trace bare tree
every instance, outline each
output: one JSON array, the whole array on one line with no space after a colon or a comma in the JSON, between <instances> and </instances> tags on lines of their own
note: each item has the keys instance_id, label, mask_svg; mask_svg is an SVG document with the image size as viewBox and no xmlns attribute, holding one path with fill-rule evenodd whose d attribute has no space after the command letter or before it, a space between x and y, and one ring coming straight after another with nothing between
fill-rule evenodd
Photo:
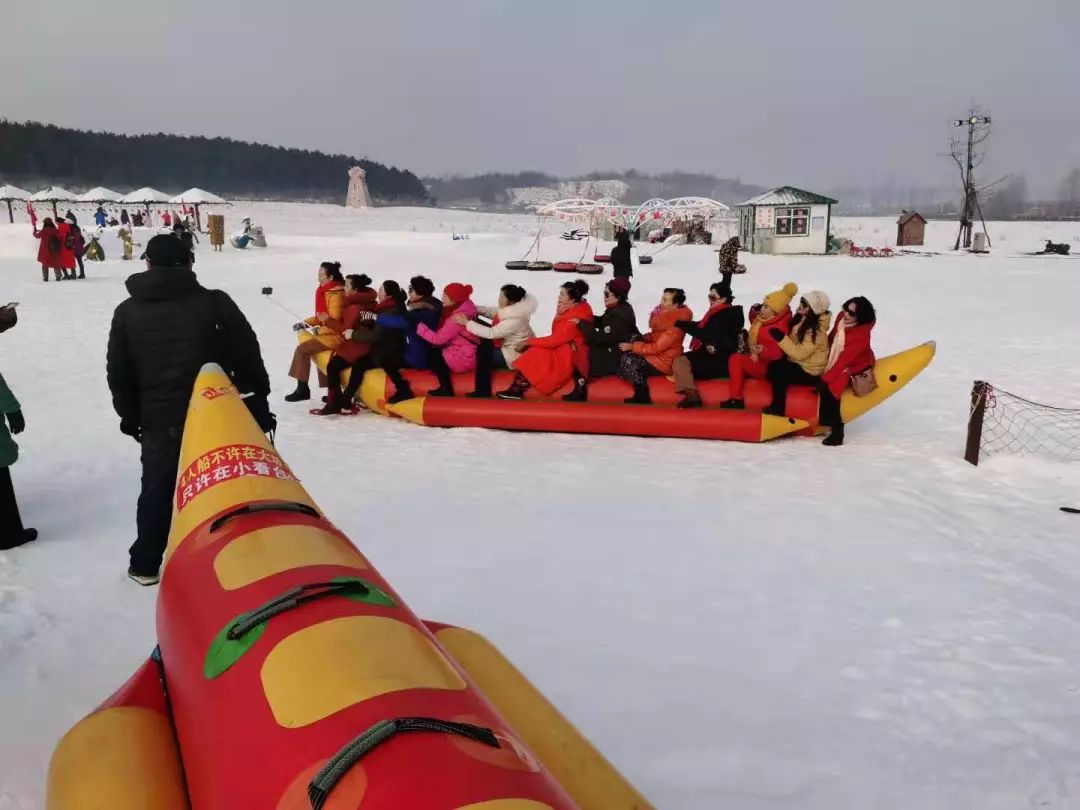
<instances>
[{"instance_id":1,"label":"bare tree","mask_svg":"<svg viewBox=\"0 0 1080 810\"><path fill-rule=\"evenodd\" d=\"M971 248L973 219L977 213L986 229L979 204L978 195L980 190L975 183L975 170L984 163L988 149L987 144L993 132L991 119L987 112L976 105L971 105L966 117L955 122L956 129L950 138L949 154L959 171L963 196L963 203L961 208L960 225L954 249ZM962 128L966 128L966 134L962 135Z\"/></svg>"},{"instance_id":2,"label":"bare tree","mask_svg":"<svg viewBox=\"0 0 1080 810\"><path fill-rule=\"evenodd\" d=\"M1061 185L1059 195L1059 201L1066 203L1071 207L1080 202L1080 167L1075 167L1066 176Z\"/></svg>"}]
</instances>

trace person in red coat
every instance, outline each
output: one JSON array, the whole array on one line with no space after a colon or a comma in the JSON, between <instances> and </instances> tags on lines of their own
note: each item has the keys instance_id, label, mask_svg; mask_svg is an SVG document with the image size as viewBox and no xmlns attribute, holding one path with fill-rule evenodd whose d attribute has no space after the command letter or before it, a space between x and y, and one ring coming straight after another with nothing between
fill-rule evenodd
<instances>
[{"instance_id":1,"label":"person in red coat","mask_svg":"<svg viewBox=\"0 0 1080 810\"><path fill-rule=\"evenodd\" d=\"M317 415L332 415L340 413L351 405L341 390L341 378L345 367L355 367L370 351L372 343L353 340L354 329L372 329L362 320L363 312L377 312L377 293L370 287L371 278L365 274L352 274L345 277L345 292L340 320L325 313L318 316L322 325L342 336L344 340L336 347L327 367L328 393L324 407L311 412Z\"/></svg>"},{"instance_id":2,"label":"person in red coat","mask_svg":"<svg viewBox=\"0 0 1080 810\"><path fill-rule=\"evenodd\" d=\"M500 400L521 400L531 385L543 396L550 396L574 378L575 368L588 368L587 347L576 322L593 320L593 313L585 297L589 288L584 280L579 279L561 284L551 336L530 338L526 342L527 349L514 363L516 375L509 388L496 394Z\"/></svg>"},{"instance_id":3,"label":"person in red coat","mask_svg":"<svg viewBox=\"0 0 1080 810\"><path fill-rule=\"evenodd\" d=\"M772 332L777 329L785 335L789 332L792 318L790 302L798 292L798 286L789 281L781 290L770 293L764 297L761 308L753 319L748 336L749 354L734 354L729 357L728 366L730 380L729 398L720 404L721 409L744 409L743 394L746 376L758 379L766 379L769 365L785 356Z\"/></svg>"},{"instance_id":4,"label":"person in red coat","mask_svg":"<svg viewBox=\"0 0 1080 810\"><path fill-rule=\"evenodd\" d=\"M650 332L639 341L621 343L618 347L623 353L617 375L630 382L634 390L633 396L624 400L625 404L652 404L647 379L652 376L671 376L674 358L682 355L685 331L677 325L677 321L688 321L692 319L692 311L685 306L685 291L677 288L666 288L663 293L660 304L652 314L649 322Z\"/></svg>"},{"instance_id":5,"label":"person in red coat","mask_svg":"<svg viewBox=\"0 0 1080 810\"><path fill-rule=\"evenodd\" d=\"M830 349L828 363L819 383L820 413L820 423L832 430L822 443L828 446L842 446L844 439L844 428L840 411L840 398L847 387L852 377L875 365L876 359L870 344L871 333L876 323L876 313L870 301L864 297L858 296L847 300L835 321L829 337Z\"/></svg>"},{"instance_id":6,"label":"person in red coat","mask_svg":"<svg viewBox=\"0 0 1080 810\"><path fill-rule=\"evenodd\" d=\"M63 279L70 280L76 278L75 268L76 264L74 245L75 241L69 222L65 220L60 220L57 225L57 233L60 240L59 266L63 271Z\"/></svg>"},{"instance_id":7,"label":"person in red coat","mask_svg":"<svg viewBox=\"0 0 1080 810\"><path fill-rule=\"evenodd\" d=\"M56 281L62 280L61 259L61 241L59 233L52 219L47 217L42 222L41 228L33 231L33 235L40 240L38 255L38 261L42 268L43 281L48 283L48 275L49 269L54 269Z\"/></svg>"}]
</instances>

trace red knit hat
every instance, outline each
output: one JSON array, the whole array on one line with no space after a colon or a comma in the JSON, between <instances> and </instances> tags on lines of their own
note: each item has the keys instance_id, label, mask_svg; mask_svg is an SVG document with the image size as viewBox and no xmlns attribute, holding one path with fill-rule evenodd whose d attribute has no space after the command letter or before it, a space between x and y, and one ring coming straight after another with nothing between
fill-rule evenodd
<instances>
[{"instance_id":1,"label":"red knit hat","mask_svg":"<svg viewBox=\"0 0 1080 810\"><path fill-rule=\"evenodd\" d=\"M459 305L469 298L473 292L473 286L454 282L447 285L444 289L444 295L449 298L455 305Z\"/></svg>"}]
</instances>

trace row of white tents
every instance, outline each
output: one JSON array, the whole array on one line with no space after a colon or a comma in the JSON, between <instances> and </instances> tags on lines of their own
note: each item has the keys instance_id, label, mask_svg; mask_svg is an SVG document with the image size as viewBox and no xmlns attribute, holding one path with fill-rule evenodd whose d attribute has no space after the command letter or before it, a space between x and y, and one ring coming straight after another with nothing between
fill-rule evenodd
<instances>
[{"instance_id":1,"label":"row of white tents","mask_svg":"<svg viewBox=\"0 0 1080 810\"><path fill-rule=\"evenodd\" d=\"M52 205L55 215L57 203L78 204L113 204L146 206L170 204L185 204L194 206L207 205L227 205L227 201L219 196L199 188L192 188L177 195L169 195L149 187L140 188L123 195L104 187L95 187L81 194L77 194L59 186L52 186L32 193L12 185L0 185L0 202L7 202L9 219L12 219L12 203L23 201L48 203Z\"/></svg>"}]
</instances>

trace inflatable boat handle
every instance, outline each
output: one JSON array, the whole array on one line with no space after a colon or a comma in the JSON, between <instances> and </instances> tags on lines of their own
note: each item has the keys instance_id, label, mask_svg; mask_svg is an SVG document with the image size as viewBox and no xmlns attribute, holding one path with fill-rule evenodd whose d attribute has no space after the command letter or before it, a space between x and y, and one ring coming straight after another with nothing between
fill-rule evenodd
<instances>
[{"instance_id":1,"label":"inflatable boat handle","mask_svg":"<svg viewBox=\"0 0 1080 810\"><path fill-rule=\"evenodd\" d=\"M307 515L317 519L321 517L320 513L315 509L303 503L287 501L276 501L262 503L248 504L231 511L217 518L211 523L210 532L215 532L231 519L242 516L267 512L288 512Z\"/></svg>"}]
</instances>

